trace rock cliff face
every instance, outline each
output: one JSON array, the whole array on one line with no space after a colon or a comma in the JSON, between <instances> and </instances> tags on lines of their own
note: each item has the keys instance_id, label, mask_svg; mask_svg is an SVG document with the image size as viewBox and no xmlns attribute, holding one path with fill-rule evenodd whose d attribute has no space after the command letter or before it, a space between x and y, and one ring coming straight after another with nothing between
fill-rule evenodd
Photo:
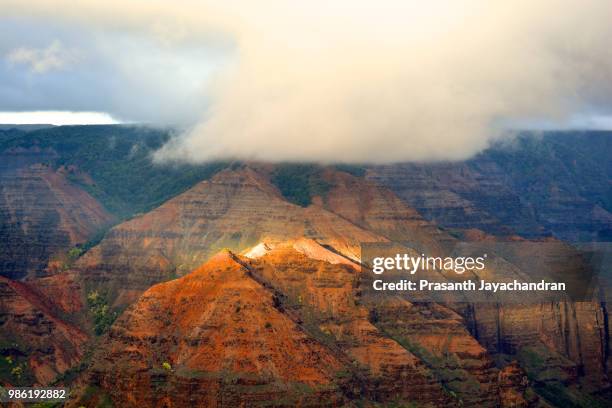
<instances>
[{"instance_id":1,"label":"rock cliff face","mask_svg":"<svg viewBox=\"0 0 612 408\"><path fill-rule=\"evenodd\" d=\"M473 328L477 338L492 355L511 355L518 356L520 361L534 376L544 382L555 379L561 382L575 383L579 380L589 389L607 389L610 385L607 369L609 340L607 335L606 310L600 302L554 302L545 304L527 305L511 305L478 304L474 306L472 318ZM549 369L549 373L541 373Z\"/></svg>"},{"instance_id":2,"label":"rock cliff face","mask_svg":"<svg viewBox=\"0 0 612 408\"><path fill-rule=\"evenodd\" d=\"M452 243L454 239L442 231L434 224L426 220L413 208L408 206L396 195L388 189L361 178L355 177L343 172L327 170L322 177L331 185L331 189L320 201L322 206L332 212L367 230L372 231L385 237L392 241L400 241L433 255L440 253L444 246Z\"/></svg>"},{"instance_id":3,"label":"rock cliff face","mask_svg":"<svg viewBox=\"0 0 612 408\"><path fill-rule=\"evenodd\" d=\"M261 240L273 242L304 237L313 239L350 259L356 260L360 258L361 243L403 240L418 244L429 253L437 253L443 245L454 240L422 218L390 191L365 180L340 172L326 171L323 178L333 187L324 197L315 197L314 203L306 208L287 202L269 179L269 169L247 167L236 170L224 170L208 181L204 181L154 210L111 229L101 243L80 259L76 266L93 285L101 285L111 292L120 304L128 304L152 284L174 277L183 275L200 264L217 251L226 247L238 252L251 247Z\"/></svg>"},{"instance_id":4,"label":"rock cliff face","mask_svg":"<svg viewBox=\"0 0 612 408\"><path fill-rule=\"evenodd\" d=\"M506 235L512 233L532 237L551 234L568 241L610 241L612 237L612 206L610 184L612 173L609 158L612 154L609 132L547 134L541 137L519 137L510 144L495 146L467 161L453 163L384 165L370 168L367 177L389 187L426 218L446 228L478 228L490 233Z\"/></svg>"},{"instance_id":5,"label":"rock cliff face","mask_svg":"<svg viewBox=\"0 0 612 408\"><path fill-rule=\"evenodd\" d=\"M90 283L104 286L117 296L119 303L128 303L152 284L174 277L183 275L202 263L216 252L226 247L238 252L253 246L263 239L274 241L304 237L312 238L325 245L329 245L349 259L359 259L361 242L386 241L386 238L364 229L341 217L317 205L304 208L287 202L267 179L265 173L246 168L238 171L228 170L222 171L209 181L204 181L149 213L119 225L110 230L100 244L80 259L77 266L84 274Z\"/></svg>"},{"instance_id":6,"label":"rock cliff face","mask_svg":"<svg viewBox=\"0 0 612 408\"><path fill-rule=\"evenodd\" d=\"M497 175L481 174L465 163L450 163L425 165L413 164L401 164L376 167L368 171L368 178L390 188L425 217L439 225L449 228L477 228L491 233L503 235L516 230L517 221L540 233L542 228L538 227L531 211L522 204L519 196L505 185L499 177L500 170L495 168ZM509 221L508 225L502 221Z\"/></svg>"},{"instance_id":7,"label":"rock cliff face","mask_svg":"<svg viewBox=\"0 0 612 408\"><path fill-rule=\"evenodd\" d=\"M295 310L285 310L285 303L274 288L266 287L261 273L254 277L252 263L226 252L215 257L196 271L178 280L158 285L147 291L135 305L131 307L113 327L92 368L90 382L107 391L115 403L124 406L140 404L157 405L162 401L169 406L183 406L188 403L204 406L231 406L268 404L274 406L338 406L346 400L341 387L358 386L349 383L352 366L346 356L312 333L315 328L303 323ZM191 392L181 397L180 389L187 383ZM413 366L416 359L404 357L403 364ZM351 280L345 282L348 292L352 291ZM333 272L334 264L326 264L331 268L325 272ZM341 271L351 267L336 265ZM342 298L341 293L331 303ZM325 277L330 282L334 277Z\"/></svg>"},{"instance_id":8,"label":"rock cliff face","mask_svg":"<svg viewBox=\"0 0 612 408\"><path fill-rule=\"evenodd\" d=\"M448 296L448 304L419 303L408 297L369 298L362 289L369 283L359 269L359 243L395 240L416 243L432 255L458 242L402 202L391 192L368 181L329 169L322 174L330 189L306 208L288 203L269 181L266 167L222 171L210 181L203 182L153 211L113 228L102 242L79 260L75 267L85 285L107 291L116 306L131 304L150 285L184 273L185 269L210 258L212 252L226 247L236 253L243 252L246 258L232 258L249 282L254 281L273 296L276 311L295 324L300 331L337 360L339 373L348 382L330 379L332 400L362 398L372 401L390 401L397 399L435 405L454 404L494 406L510 400L532 405L538 400L529 384L508 388L514 377L499 374L509 360L515 359L539 387L548 387L549 368L560 375L564 387L587 386L594 390L608 387L605 307L596 302L525 305L470 304L468 299ZM164 331L155 325L165 320L174 333L174 322L188 309L163 317L173 306L127 312L111 331L111 338L118 341L104 350L118 360L130 358L121 352L130 341L136 345L134 365L144 373L134 384L132 371L109 374L110 360L99 359L91 381L106 390L118 387L124 390L126 401L162 378L169 384L168 401L183 387L221 389L217 378L206 384L158 369L163 361L154 360L159 344L172 343L187 335L182 331L171 340L159 340L159 334L146 334L146 341L129 334L117 340L132 325ZM501 259L485 271L484 277L521 278L528 271ZM463 239L496 243L497 237L473 229L462 232ZM201 353L198 343L184 355ZM160 303L146 295L138 302ZM214 319L230 318L230 312L216 315ZM171 285L172 281L154 288L179 288ZM217 370L202 364L200 370L206 372ZM218 356L222 348L205 351ZM203 401L212 401L210 395L200 394ZM528 241L510 237L516 241L530 245ZM245 391L245 399L257 398ZM109 380L117 374L119 384ZM533 365L532 359L546 363ZM222 282L213 280L212 287Z\"/></svg>"},{"instance_id":9,"label":"rock cliff face","mask_svg":"<svg viewBox=\"0 0 612 408\"><path fill-rule=\"evenodd\" d=\"M67 178L67 173L61 169L56 171L40 163L50 156L53 152L23 152L19 151L1 154L0 159L8 161L0 169L0 240L4 244L0 253L0 275L15 279L19 279L29 276L41 276L47 274L46 269L50 260L61 259L72 246L85 243L98 231L111 223L114 219L97 201L82 189L71 183Z\"/></svg>"},{"instance_id":10,"label":"rock cliff face","mask_svg":"<svg viewBox=\"0 0 612 408\"><path fill-rule=\"evenodd\" d=\"M381 301L372 302L372 307L375 311L376 324L386 334L414 353L430 368L440 383L462 404L470 406L495 406L498 399L497 369L489 354L467 330L464 319L458 314L445 306L434 303L414 304L405 299L391 297Z\"/></svg>"},{"instance_id":11,"label":"rock cliff face","mask_svg":"<svg viewBox=\"0 0 612 408\"><path fill-rule=\"evenodd\" d=\"M77 326L90 331L84 295L96 289L110 300L110 307L128 307L102 339L89 368L79 376L81 403L90 407L110 399L118 406L199 406L251 406L272 400L281 406L340 406L351 401L387 404L397 403L436 406L533 406L539 402L535 390L549 401L557 386L573 391L564 401L573 401L579 387L590 392L608 388L609 325L605 302L556 302L531 305L472 304L469 299L448 296L448 303L420 302L410 296L371 297L366 289L372 276L360 268L360 243L398 241L411 243L431 255L442 252L459 241L422 217L391 191L368 180L327 169L321 175L330 188L305 208L287 202L270 181L270 169L263 165L224 170L152 211L112 228L103 240L76 262L72 270L22 282L4 279L0 296L2 333L16 334L3 340L27 346L23 349L3 348L27 367L34 381L45 384L81 361L88 338ZM27 170L41 172L36 178L69 193L52 195L69 209L70 195L84 200L62 184L65 174L32 165ZM508 278L520 277L531 271L500 259L483 273ZM63 229L69 242L83 238L79 231L88 231L76 208ZM455 235L467 240L496 243L497 237L472 228Z\"/></svg>"},{"instance_id":12,"label":"rock cliff face","mask_svg":"<svg viewBox=\"0 0 612 408\"><path fill-rule=\"evenodd\" d=\"M510 406L516 400L530 407L537 402L537 396L526 397L530 382L508 368L500 373L486 351L468 331L461 316L444 306L435 304L417 305L400 298L392 298L383 304L362 298L360 269L340 256L307 238L294 241L261 243L245 257L223 252L183 278L157 285L147 291L118 320L102 343L82 381L90 386L77 403L89 403L105 398L120 406L152 405L183 406L187 404L198 406L334 406L352 402L428 406L498 406L502 400Z\"/></svg>"},{"instance_id":13,"label":"rock cliff face","mask_svg":"<svg viewBox=\"0 0 612 408\"><path fill-rule=\"evenodd\" d=\"M79 286L70 276L60 275L23 283L0 277L0 333L1 355L4 364L0 381L5 384L48 384L58 376L79 362L83 355L88 336L69 318L82 311Z\"/></svg>"},{"instance_id":14,"label":"rock cliff face","mask_svg":"<svg viewBox=\"0 0 612 408\"><path fill-rule=\"evenodd\" d=\"M500 399L499 403L501 407L507 407L522 408L530 406L536 402L536 396L529 390L528 385L529 381L525 372L515 360L500 371L498 378Z\"/></svg>"},{"instance_id":15,"label":"rock cliff face","mask_svg":"<svg viewBox=\"0 0 612 408\"><path fill-rule=\"evenodd\" d=\"M78 375L71 387L81 387L75 405L156 406L342 406L353 405L390 406L609 406L610 344L609 304L605 298L584 302L560 301L523 304L480 303L450 294L445 302L421 302L411 295L375 297L366 290L372 277L359 266L361 242L399 241L433 256L462 241L496 244L500 240L523 243L530 258L544 255L526 238L552 234L565 239L605 239L610 237L609 142L604 138L573 146L561 138L535 146L523 141L510 149L492 149L465 163L395 165L371 167L364 179L330 168L301 167L312 171L302 181L303 186L320 176L302 207L289 202L287 181L270 165L233 166L149 212L116 226L66 272L61 255L69 248L84 241L113 218L78 184L95 182L73 166L57 166L85 130L75 129L70 144L55 140L62 132L47 135L47 142L13 145L0 153L0 329L0 385L48 384ZM86 296L96 290L110 302L97 307L124 312L103 337L93 337L98 327ZM132 157L132 144L115 150L107 134L98 147L79 151L70 160L104 147L109 155L121 151L122 159L96 168L111 187L120 171L107 172ZM529 265L515 265L502 259L478 276L514 279L538 272ZM150 199L146 194L125 203L157 203L203 177L186 175L183 181ZM95 343L96 349L91 364L86 349ZM143 180L161 173L140 173ZM166 178L174 181L180 169ZM445 281L444 273L431 278ZM451 228L452 235L436 225ZM151 164L142 156L142 167Z\"/></svg>"},{"instance_id":16,"label":"rock cliff face","mask_svg":"<svg viewBox=\"0 0 612 408\"><path fill-rule=\"evenodd\" d=\"M356 265L334 264L312 258L305 254L319 253L327 250L311 240L296 243L282 244L249 263L253 276L273 288L279 293L283 309L298 320L310 335L320 339L347 363L345 369L354 382L352 386L358 388L358 395L376 401L386 401L399 400L438 405L450 403L450 399L427 366L411 352L383 333L369 320L370 309L359 305L360 272Z\"/></svg>"},{"instance_id":17,"label":"rock cliff face","mask_svg":"<svg viewBox=\"0 0 612 408\"><path fill-rule=\"evenodd\" d=\"M117 406L167 406L171 407L194 406L245 406L273 404L280 406L340 406L344 398L335 380L343 365L335 355L314 338L310 337L279 308L279 302L274 293L252 278L248 269L235 257L226 251L214 257L204 265L185 277L152 287L116 322L94 360L90 381L108 393Z\"/></svg>"}]
</instances>

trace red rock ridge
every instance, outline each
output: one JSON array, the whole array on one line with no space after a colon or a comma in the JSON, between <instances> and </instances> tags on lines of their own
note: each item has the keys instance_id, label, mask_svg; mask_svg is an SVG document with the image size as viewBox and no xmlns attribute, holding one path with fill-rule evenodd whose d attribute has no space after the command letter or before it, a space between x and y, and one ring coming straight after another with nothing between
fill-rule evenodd
<instances>
[{"instance_id":1,"label":"red rock ridge","mask_svg":"<svg viewBox=\"0 0 612 408\"><path fill-rule=\"evenodd\" d=\"M282 405L313 406L332 406L342 403L343 397L334 381L335 376L343 367L342 363L320 343L306 334L299 326L279 310L274 294L249 276L249 271L233 256L226 252L215 256L202 266L183 278L154 286L143 294L138 302L129 308L115 324L94 360L90 378L110 395L117 406L241 406L261 402L287 401Z\"/></svg>"},{"instance_id":2,"label":"red rock ridge","mask_svg":"<svg viewBox=\"0 0 612 408\"><path fill-rule=\"evenodd\" d=\"M350 259L359 259L361 242L384 241L388 240L375 233L368 231L341 217L318 206L303 208L285 201L264 175L248 168L237 171L227 170L220 172L211 180L202 182L186 192L170 200L155 210L114 227L100 244L81 258L77 264L89 281L111 288L111 292L116 293L121 303L129 303L150 285L174 276L181 276L205 261L216 252L226 247L238 253L255 245L260 241L275 242L306 237L334 248L337 252Z\"/></svg>"},{"instance_id":3,"label":"red rock ridge","mask_svg":"<svg viewBox=\"0 0 612 408\"><path fill-rule=\"evenodd\" d=\"M77 244L83 244L101 229L109 225L114 221L114 217L105 210L100 203L82 189L73 184L60 172L56 172L49 167L40 164L18 170L10 174L0 174L0 239L4 244L0 256L0 274L14 279L43 275L49 261L62 256L72 247Z\"/></svg>"},{"instance_id":4,"label":"red rock ridge","mask_svg":"<svg viewBox=\"0 0 612 408\"><path fill-rule=\"evenodd\" d=\"M40 282L41 290L36 288L36 282L27 283L14 281L0 276L0 339L6 344L17 344L15 351L7 351L14 361L22 357L27 359L28 366L38 384L47 385L60 374L79 362L83 355L88 336L74 324L66 320L62 315L80 310L80 304L73 296L71 284L64 279L60 282ZM46 296L45 292L59 296L51 298Z\"/></svg>"}]
</instances>

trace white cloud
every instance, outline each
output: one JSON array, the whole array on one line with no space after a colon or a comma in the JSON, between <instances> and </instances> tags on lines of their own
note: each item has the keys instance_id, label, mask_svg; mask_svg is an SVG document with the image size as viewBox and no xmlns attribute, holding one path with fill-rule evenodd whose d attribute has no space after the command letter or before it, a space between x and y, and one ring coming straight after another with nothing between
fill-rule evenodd
<instances>
[{"instance_id":1,"label":"white cloud","mask_svg":"<svg viewBox=\"0 0 612 408\"><path fill-rule=\"evenodd\" d=\"M54 40L48 47L40 49L24 47L15 48L8 53L6 57L7 61L12 64L23 64L28 65L32 73L41 74L55 70L60 70L64 69L71 64L75 62L77 58L75 50L66 49L60 41Z\"/></svg>"},{"instance_id":2,"label":"white cloud","mask_svg":"<svg viewBox=\"0 0 612 408\"><path fill-rule=\"evenodd\" d=\"M28 112L0 112L0 124L15 124L15 125L30 124L72 125L114 124L120 123L106 113L96 112L81 112L59 111L30 111Z\"/></svg>"},{"instance_id":3,"label":"white cloud","mask_svg":"<svg viewBox=\"0 0 612 408\"><path fill-rule=\"evenodd\" d=\"M487 146L488 140L502 131L497 124L543 120L562 123L590 109L608 109L612 100L612 23L612 3L608 0L436 0L364 0L291 2L283 0L184 1L180 3L157 0L140 1L98 0L17 1L7 0L3 12L94 29L144 34L168 49L190 42L205 42L220 36L232 43L236 51L235 63L214 78L199 123L160 152L157 158L199 161L228 157L268 160L380 161L445 159L462 159ZM171 88L182 83L170 72L150 87Z\"/></svg>"}]
</instances>

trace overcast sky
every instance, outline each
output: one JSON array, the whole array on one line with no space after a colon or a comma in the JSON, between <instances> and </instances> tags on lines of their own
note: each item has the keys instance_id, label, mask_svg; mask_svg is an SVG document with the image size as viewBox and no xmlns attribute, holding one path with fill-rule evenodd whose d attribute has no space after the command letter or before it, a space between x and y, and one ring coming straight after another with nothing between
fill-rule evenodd
<instances>
[{"instance_id":1,"label":"overcast sky","mask_svg":"<svg viewBox=\"0 0 612 408\"><path fill-rule=\"evenodd\" d=\"M486 147L489 142L514 127L611 127L612 106L612 2L608 0L434 0L426 2L413 0L330 1L240 0L213 1L107 0L0 0L0 120L4 122L20 118L5 112L56 111L89 112L78 117L64 113L54 119L107 123L120 121L179 126L188 129L157 154L158 159L202 161L224 157L273 160L363 161L378 162L405 160L463 159Z\"/></svg>"}]
</instances>

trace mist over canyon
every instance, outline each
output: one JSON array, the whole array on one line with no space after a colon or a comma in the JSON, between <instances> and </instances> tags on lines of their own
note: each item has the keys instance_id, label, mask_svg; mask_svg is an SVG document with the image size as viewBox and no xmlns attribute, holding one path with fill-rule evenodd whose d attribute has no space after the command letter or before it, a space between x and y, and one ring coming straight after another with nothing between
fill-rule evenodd
<instances>
[{"instance_id":1,"label":"mist over canyon","mask_svg":"<svg viewBox=\"0 0 612 408\"><path fill-rule=\"evenodd\" d=\"M0 0L0 400L24 387L64 389L67 401L43 401L35 406L79 408L143 407L460 408L603 408L612 406L612 330L609 301L612 291L612 4L609 0L448 0L228 1L196 0ZM21 398L7 406L30 404Z\"/></svg>"},{"instance_id":2,"label":"mist over canyon","mask_svg":"<svg viewBox=\"0 0 612 408\"><path fill-rule=\"evenodd\" d=\"M385 163L401 161L463 160L487 148L492 140L505 136L510 128L535 127L573 128L604 124L609 116L612 57L608 44L612 34L608 16L612 14L612 5L606 0L517 2L507 3L476 0L419 2L415 1L312 1L302 5L273 0L255 3L244 1L215 2L185 1L180 8L160 0L141 2L64 0L57 2L4 0L0 52L4 62L0 68L0 110L13 111L59 109L105 111L119 120L181 126L186 130L163 147L156 159L199 163L218 159Z\"/></svg>"}]
</instances>

